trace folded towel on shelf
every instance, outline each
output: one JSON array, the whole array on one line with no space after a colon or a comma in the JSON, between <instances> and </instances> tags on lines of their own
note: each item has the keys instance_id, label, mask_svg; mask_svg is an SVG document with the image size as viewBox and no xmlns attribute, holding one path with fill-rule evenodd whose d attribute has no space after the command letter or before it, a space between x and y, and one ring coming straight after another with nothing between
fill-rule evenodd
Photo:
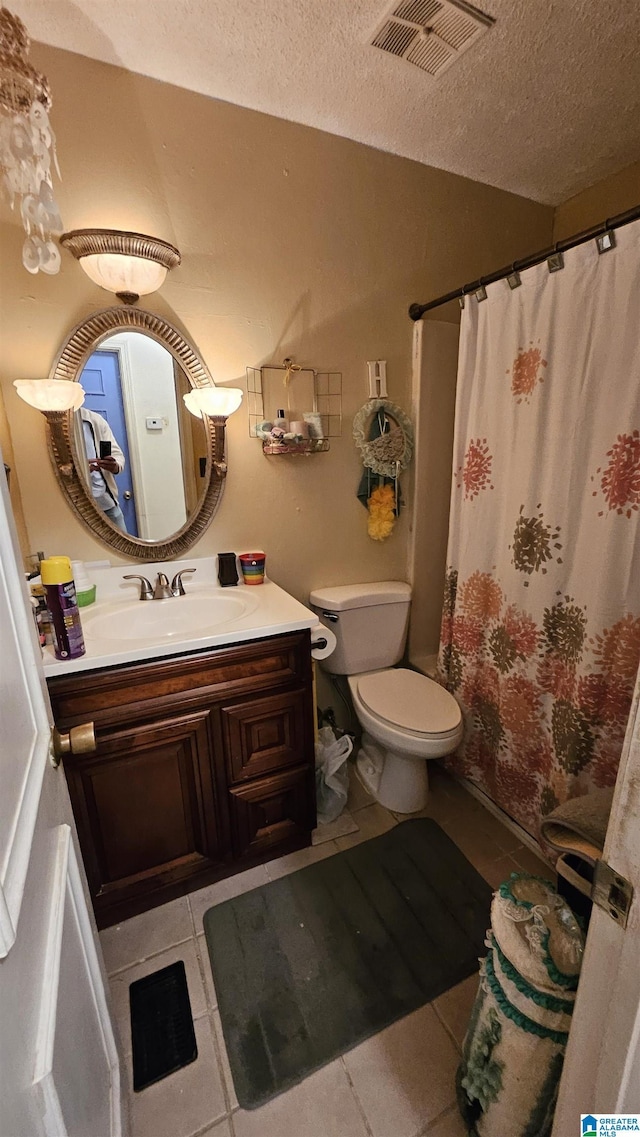
<instances>
[{"instance_id":1,"label":"folded towel on shelf","mask_svg":"<svg viewBox=\"0 0 640 1137\"><path fill-rule=\"evenodd\" d=\"M546 843L561 853L572 853L582 858L592 866L602 856L613 796L613 787L593 791L583 796L571 799L559 806L541 821L541 835Z\"/></svg>"}]
</instances>

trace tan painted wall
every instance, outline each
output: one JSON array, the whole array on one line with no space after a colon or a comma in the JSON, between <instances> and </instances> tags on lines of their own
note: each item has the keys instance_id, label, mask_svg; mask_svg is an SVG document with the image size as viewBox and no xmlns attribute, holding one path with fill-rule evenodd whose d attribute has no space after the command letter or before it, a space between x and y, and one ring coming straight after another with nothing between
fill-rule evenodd
<instances>
[{"instance_id":1,"label":"tan painted wall","mask_svg":"<svg viewBox=\"0 0 640 1137\"><path fill-rule=\"evenodd\" d=\"M26 557L29 551L29 545L19 485L15 468L15 460L12 441L2 390L0 388L0 449L2 453L3 463L10 468L9 479L10 496L19 542L23 557Z\"/></svg>"},{"instance_id":2,"label":"tan painted wall","mask_svg":"<svg viewBox=\"0 0 640 1137\"><path fill-rule=\"evenodd\" d=\"M640 162L636 162L608 178L601 181L559 206L556 210L554 225L554 240L557 241L588 228L640 204Z\"/></svg>"},{"instance_id":3,"label":"tan painted wall","mask_svg":"<svg viewBox=\"0 0 640 1137\"><path fill-rule=\"evenodd\" d=\"M355 497L361 468L351 437L352 416L367 398L366 359L387 358L391 398L409 409L411 393L411 325L406 313L410 302L429 298L550 241L552 209L331 135L210 99L68 53L35 45L32 61L48 75L54 96L53 121L64 180L55 187L67 228L99 226L135 229L166 238L180 247L184 262L147 306L187 329L217 381L243 384L246 365L280 361L288 353L304 364L343 371L345 429L328 454L302 459L264 458L258 441L250 438L244 409L229 421L229 479L219 514L193 554L263 546L273 578L303 599L314 586L405 576L409 507L386 544L374 544L366 535L366 513ZM6 333L0 364L31 548L90 560L110 555L74 519L57 488L45 450L43 420L13 395L12 378L46 376L63 340L74 324L111 301L66 253L59 277L29 276L20 265L21 230L6 209L0 234L4 275L1 320ZM437 456L442 427L435 416L426 426L433 455Z\"/></svg>"},{"instance_id":4,"label":"tan painted wall","mask_svg":"<svg viewBox=\"0 0 640 1137\"><path fill-rule=\"evenodd\" d=\"M408 650L410 661L424 672L433 666L432 656L438 651L445 575L454 434L454 421L459 333L458 326L438 320L424 320L421 331L422 351L415 351L420 363L414 382L414 410L417 437L412 534L409 544L409 579L414 584ZM439 424L437 439L431 427L435 421Z\"/></svg>"}]
</instances>

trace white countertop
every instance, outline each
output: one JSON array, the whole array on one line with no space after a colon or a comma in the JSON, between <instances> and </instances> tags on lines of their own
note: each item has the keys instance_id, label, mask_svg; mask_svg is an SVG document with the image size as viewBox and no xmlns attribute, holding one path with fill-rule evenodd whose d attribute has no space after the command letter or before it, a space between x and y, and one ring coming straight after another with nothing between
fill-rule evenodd
<instances>
[{"instance_id":1,"label":"white countertop","mask_svg":"<svg viewBox=\"0 0 640 1137\"><path fill-rule=\"evenodd\" d=\"M216 557L202 559L190 558L167 564L148 564L89 569L89 575L97 584L97 603L79 610L87 652L77 659L56 660L52 645L42 649L45 677L86 671L244 642L311 628L318 624L318 616L270 580L256 586L239 585L221 588L217 580ZM136 639L117 638L95 633L92 624L108 626L110 616L122 603L130 611L134 601L158 618L158 634L147 634ZM158 571L165 572L170 581L177 571L195 566L197 573L184 578L185 597L148 601L139 601L139 582L121 580L125 573L141 573L153 583ZM233 597L246 601L248 611L214 627L206 628L207 599L211 610L218 598ZM186 615L200 596L203 609L203 625L196 630L179 629L180 604L187 597L192 598L184 610ZM167 632L169 616L172 628Z\"/></svg>"}]
</instances>

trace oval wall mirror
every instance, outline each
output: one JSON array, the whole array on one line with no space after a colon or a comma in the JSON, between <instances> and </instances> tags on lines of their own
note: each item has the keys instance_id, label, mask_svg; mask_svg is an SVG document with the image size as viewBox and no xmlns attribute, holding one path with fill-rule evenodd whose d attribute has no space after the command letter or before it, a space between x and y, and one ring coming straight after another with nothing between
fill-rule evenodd
<instances>
[{"instance_id":1,"label":"oval wall mirror","mask_svg":"<svg viewBox=\"0 0 640 1137\"><path fill-rule=\"evenodd\" d=\"M142 309L113 307L93 315L73 329L55 361L50 378L76 381L84 388L85 400L79 410L48 416L50 452L58 482L74 512L93 535L121 554L140 559L163 559L178 556L189 548L208 527L220 502L226 468L224 461L224 423L191 415L181 397L192 388L212 386L212 378L195 348L175 327L159 317Z\"/></svg>"}]
</instances>

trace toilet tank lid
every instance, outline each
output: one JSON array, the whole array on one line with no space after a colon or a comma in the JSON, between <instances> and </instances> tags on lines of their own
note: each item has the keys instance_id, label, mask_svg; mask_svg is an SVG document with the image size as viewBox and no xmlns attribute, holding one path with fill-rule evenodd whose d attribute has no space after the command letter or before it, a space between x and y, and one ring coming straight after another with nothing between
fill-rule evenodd
<instances>
[{"instance_id":1,"label":"toilet tank lid","mask_svg":"<svg viewBox=\"0 0 640 1137\"><path fill-rule=\"evenodd\" d=\"M323 607L334 611L338 611L370 606L397 603L408 603L411 598L411 587L402 581L382 581L360 584L346 585L316 589L310 593L310 604L315 607Z\"/></svg>"}]
</instances>

